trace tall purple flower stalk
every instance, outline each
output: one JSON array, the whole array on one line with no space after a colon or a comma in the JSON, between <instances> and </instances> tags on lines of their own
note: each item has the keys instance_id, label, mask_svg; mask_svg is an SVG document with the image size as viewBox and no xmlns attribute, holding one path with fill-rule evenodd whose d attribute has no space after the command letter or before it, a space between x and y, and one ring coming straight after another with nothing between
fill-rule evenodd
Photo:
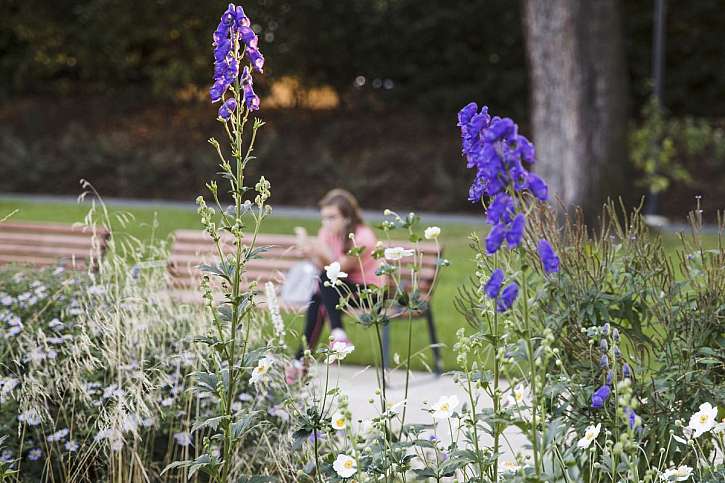
<instances>
[{"instance_id":1,"label":"tall purple flower stalk","mask_svg":"<svg viewBox=\"0 0 725 483\"><path fill-rule=\"evenodd\" d=\"M520 246L525 232L526 220L521 200L517 194L527 191L542 202L548 200L548 187L542 179L528 170L525 165L532 166L535 162L535 147L525 136L518 134L518 127L512 119L489 115L487 105L479 110L477 104L472 102L461 109L458 114L458 123L462 136L462 149L467 161L467 167L476 170L476 175L469 191L469 200L473 202L487 201L486 221L492 227L485 241L486 252L493 256L505 243L510 250ZM498 268L485 288L486 295L497 300L496 308L500 312L504 312L512 306L518 294L518 286L512 282L503 291L499 290L503 282L504 275ZM558 258L548 242L542 240L546 248L543 253L539 250L541 260L546 274L558 271Z\"/></svg>"},{"instance_id":2,"label":"tall purple flower stalk","mask_svg":"<svg viewBox=\"0 0 725 483\"><path fill-rule=\"evenodd\" d=\"M245 14L243 8L230 3L213 35L214 59L214 69L213 84L209 91L212 103L222 101L222 105L219 110L219 117L224 120L228 120L240 104L237 99L224 97L230 92L233 97L235 89L230 89L238 80L242 88L242 99L248 110L258 110L260 105L260 99L254 92L250 69L262 74L264 65L264 58L258 48L258 37L250 27L251 21ZM250 65L242 69L240 64L246 61Z\"/></svg>"}]
</instances>

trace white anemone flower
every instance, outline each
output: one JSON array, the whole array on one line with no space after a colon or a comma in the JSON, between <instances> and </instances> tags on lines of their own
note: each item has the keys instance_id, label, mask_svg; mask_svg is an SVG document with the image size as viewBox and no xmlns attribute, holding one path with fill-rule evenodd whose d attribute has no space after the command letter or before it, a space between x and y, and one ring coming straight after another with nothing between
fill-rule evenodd
<instances>
[{"instance_id":1,"label":"white anemone flower","mask_svg":"<svg viewBox=\"0 0 725 483\"><path fill-rule=\"evenodd\" d=\"M326 275L328 279L333 285L337 283L339 279L345 278L349 275L345 272L341 271L341 266L339 262L335 261L323 268L326 270Z\"/></svg>"},{"instance_id":2,"label":"white anemone flower","mask_svg":"<svg viewBox=\"0 0 725 483\"><path fill-rule=\"evenodd\" d=\"M459 401L456 395L451 396L442 396L432 407L433 412L432 416L436 419L447 419L451 417L455 408L459 405Z\"/></svg>"},{"instance_id":3,"label":"white anemone flower","mask_svg":"<svg viewBox=\"0 0 725 483\"><path fill-rule=\"evenodd\" d=\"M265 356L258 361L258 365L253 369L252 374L250 381L251 383L256 384L262 382L266 379L269 370L273 364L274 360L271 356Z\"/></svg>"},{"instance_id":4,"label":"white anemone flower","mask_svg":"<svg viewBox=\"0 0 725 483\"><path fill-rule=\"evenodd\" d=\"M584 436L578 441L577 446L580 448L588 448L591 444L598 436L601 428L601 424L600 423L595 426L591 425L586 428Z\"/></svg>"},{"instance_id":5,"label":"white anemone flower","mask_svg":"<svg viewBox=\"0 0 725 483\"><path fill-rule=\"evenodd\" d=\"M700 410L691 416L688 428L693 429L693 438L697 438L704 433L710 431L715 425L718 411L717 406L713 407L708 401L699 406Z\"/></svg>"},{"instance_id":6,"label":"white anemone flower","mask_svg":"<svg viewBox=\"0 0 725 483\"><path fill-rule=\"evenodd\" d=\"M404 257L412 256L415 254L415 250L411 249L406 249L402 247L393 247L384 249L384 256L387 260L396 261L401 259Z\"/></svg>"},{"instance_id":7,"label":"white anemone flower","mask_svg":"<svg viewBox=\"0 0 725 483\"><path fill-rule=\"evenodd\" d=\"M433 239L437 239L440 234L441 230L439 227L435 226L431 226L431 227L426 228L424 232L424 237L429 240Z\"/></svg>"},{"instance_id":8,"label":"white anemone flower","mask_svg":"<svg viewBox=\"0 0 725 483\"><path fill-rule=\"evenodd\" d=\"M334 430L344 430L346 426L346 417L340 412L338 411L332 415L331 420L331 424Z\"/></svg>"},{"instance_id":9,"label":"white anemone flower","mask_svg":"<svg viewBox=\"0 0 725 483\"><path fill-rule=\"evenodd\" d=\"M333 362L343 360L344 358L355 350L355 346L345 341L334 341L331 346L329 354L329 362Z\"/></svg>"},{"instance_id":10,"label":"white anemone flower","mask_svg":"<svg viewBox=\"0 0 725 483\"><path fill-rule=\"evenodd\" d=\"M357 471L357 465L356 460L348 455L344 454L339 454L333 464L333 468L336 472L341 478L349 478L353 476Z\"/></svg>"},{"instance_id":11,"label":"white anemone flower","mask_svg":"<svg viewBox=\"0 0 725 483\"><path fill-rule=\"evenodd\" d=\"M669 468L659 476L664 481L687 481L690 477L694 469L686 465L682 465L675 468Z\"/></svg>"}]
</instances>

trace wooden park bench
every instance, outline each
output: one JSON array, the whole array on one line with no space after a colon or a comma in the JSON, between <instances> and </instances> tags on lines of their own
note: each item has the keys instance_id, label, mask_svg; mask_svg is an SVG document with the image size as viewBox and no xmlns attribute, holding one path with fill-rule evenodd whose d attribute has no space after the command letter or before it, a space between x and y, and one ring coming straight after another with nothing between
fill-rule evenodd
<instances>
[{"instance_id":1,"label":"wooden park bench","mask_svg":"<svg viewBox=\"0 0 725 483\"><path fill-rule=\"evenodd\" d=\"M219 259L216 251L216 247L205 232L197 230L176 230L172 244L168 267L172 283L172 297L179 301L189 303L202 303L200 287L201 273L196 267L204 263L217 263ZM290 235L257 234L256 246L271 246L271 249L263 254L263 258L250 260L247 264L246 279L243 284L256 280L262 290L264 282L273 281L278 288L283 284L285 275L292 266L305 259L296 248L296 236ZM427 242L418 244L418 249L422 254L422 267L418 274L419 288L422 293L427 293L434 281L438 254L434 243ZM429 299L427 309L415 314L416 318L424 317L427 323L434 359L434 370L439 375L441 371L440 350ZM384 327L383 338L384 366L389 366L390 337L389 324ZM234 253L233 239L229 236L223 239L224 254ZM414 246L409 242L393 240L385 243L386 247L401 246L408 249ZM300 311L305 305L293 306L281 302L281 311ZM404 264L402 278L410 280L409 271Z\"/></svg>"},{"instance_id":2,"label":"wooden park bench","mask_svg":"<svg viewBox=\"0 0 725 483\"><path fill-rule=\"evenodd\" d=\"M97 228L95 233L84 227L52 223L35 223L3 222L0 226L0 265L7 264L16 264L36 266L51 266L56 265L67 268L80 270L95 266L104 254L110 234L105 228Z\"/></svg>"}]
</instances>

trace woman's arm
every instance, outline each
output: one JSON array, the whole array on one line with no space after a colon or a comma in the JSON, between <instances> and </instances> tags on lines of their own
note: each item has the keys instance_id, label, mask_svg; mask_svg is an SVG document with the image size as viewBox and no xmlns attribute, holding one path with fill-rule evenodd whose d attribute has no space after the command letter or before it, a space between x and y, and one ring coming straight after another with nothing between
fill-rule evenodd
<instances>
[{"instance_id":1,"label":"woman's arm","mask_svg":"<svg viewBox=\"0 0 725 483\"><path fill-rule=\"evenodd\" d=\"M329 247L317 240L310 240L302 247L302 251L305 256L309 258L320 268L330 264L335 261L339 262L342 271L350 272L358 268L358 261L357 257L353 257L348 255L344 255L335 260Z\"/></svg>"}]
</instances>

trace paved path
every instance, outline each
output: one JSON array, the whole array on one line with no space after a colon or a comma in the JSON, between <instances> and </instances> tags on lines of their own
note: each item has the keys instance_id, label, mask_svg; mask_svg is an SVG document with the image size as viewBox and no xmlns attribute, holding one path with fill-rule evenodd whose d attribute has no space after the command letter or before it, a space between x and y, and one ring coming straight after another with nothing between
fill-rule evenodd
<instances>
[{"instance_id":1,"label":"paved path","mask_svg":"<svg viewBox=\"0 0 725 483\"><path fill-rule=\"evenodd\" d=\"M338 386L349 398L353 421L370 419L378 415L380 411L379 397L375 392L378 387L376 372L373 367L349 366L333 366L330 370L330 387ZM453 381L452 377L445 375L437 377L427 373L412 372L405 423L431 423L435 421L425 408L435 403L442 396L456 395L460 402L459 411L469 398L461 387ZM404 396L405 371L390 371L390 387L385 391L389 404L402 403ZM504 434L511 446L503 448L504 459L512 457L513 451L521 451L527 441L517 428ZM314 380L320 392L324 389L325 368L322 364L313 369ZM445 445L453 438L447 424L441 422L437 435ZM482 394L479 400L478 408L492 408L492 401ZM485 435L478 435L485 446L492 446L492 437ZM463 434L458 434L459 441L463 439ZM372 398L373 404L369 403Z\"/></svg>"}]
</instances>

